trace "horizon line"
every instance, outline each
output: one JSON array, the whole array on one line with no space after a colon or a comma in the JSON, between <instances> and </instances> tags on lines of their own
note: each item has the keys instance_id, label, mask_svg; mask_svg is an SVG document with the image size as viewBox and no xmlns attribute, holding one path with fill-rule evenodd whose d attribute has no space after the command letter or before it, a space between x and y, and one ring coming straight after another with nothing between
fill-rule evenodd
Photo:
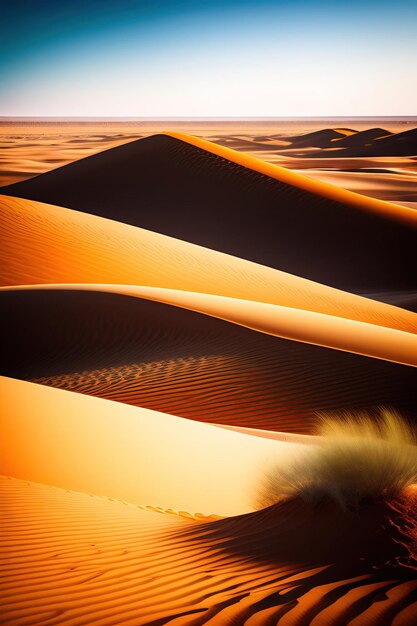
<instances>
[{"instance_id":1,"label":"horizon line","mask_svg":"<svg viewBox=\"0 0 417 626\"><path fill-rule=\"evenodd\" d=\"M234 120L238 121L245 120L299 120L342 119L394 119L417 120L417 114L406 115L402 114L400 115L324 115L304 116L300 115L294 116L195 116L129 116L93 116L39 115L24 115L16 116L0 115L0 122L9 121L38 120L91 120L114 121L186 121L190 120L201 121Z\"/></svg>"}]
</instances>

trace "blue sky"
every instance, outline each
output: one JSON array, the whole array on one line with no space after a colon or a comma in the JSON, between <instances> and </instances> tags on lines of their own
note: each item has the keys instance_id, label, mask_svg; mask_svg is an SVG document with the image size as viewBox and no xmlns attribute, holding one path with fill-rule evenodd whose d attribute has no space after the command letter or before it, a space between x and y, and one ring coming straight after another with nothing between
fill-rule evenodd
<instances>
[{"instance_id":1,"label":"blue sky","mask_svg":"<svg viewBox=\"0 0 417 626\"><path fill-rule=\"evenodd\" d=\"M0 34L0 115L175 117L181 116L292 116L417 115L417 3L409 0L390 2L369 0L345 2L278 1L212 0L155 1L119 0L17 0L2 4L2 24Z\"/></svg>"}]
</instances>

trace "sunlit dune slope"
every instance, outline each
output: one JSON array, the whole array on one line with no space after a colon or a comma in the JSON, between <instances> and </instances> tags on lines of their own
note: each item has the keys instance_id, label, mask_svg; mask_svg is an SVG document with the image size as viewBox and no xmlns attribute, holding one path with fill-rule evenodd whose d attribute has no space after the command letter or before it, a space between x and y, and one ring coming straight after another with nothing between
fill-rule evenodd
<instances>
[{"instance_id":1,"label":"sunlit dune slope","mask_svg":"<svg viewBox=\"0 0 417 626\"><path fill-rule=\"evenodd\" d=\"M40 283L107 283L144 285L201 292L271 303L343 317L413 332L417 331L417 314L347 293L269 268L142 229L70 210L31 201L0 196L0 215L2 226L0 237L1 285Z\"/></svg>"},{"instance_id":2,"label":"sunlit dune slope","mask_svg":"<svg viewBox=\"0 0 417 626\"><path fill-rule=\"evenodd\" d=\"M204 624L244 624L251 626L309 624L313 625L347 623L369 626L411 626L417 606L417 584L413 571L383 563L404 555L401 534L389 520L399 523L395 511L382 507L369 510L362 516L341 517L335 509L311 510L298 501L278 508L241 517L203 524L174 515L163 515L120 502L23 481L0 477L0 504L3 512L1 545L6 561L2 569L1 601L3 618L7 624L85 624L145 626L151 624L171 624L175 626L200 626Z\"/></svg>"},{"instance_id":3,"label":"sunlit dune slope","mask_svg":"<svg viewBox=\"0 0 417 626\"><path fill-rule=\"evenodd\" d=\"M417 213L411 209L362 196L303 176L222 146L183 134L171 133L138 140L100 153L3 189L4 193L60 205L120 221L244 258L325 284L352 291L363 291L416 288L416 278L412 270L416 259L415 246L415 228L417 224Z\"/></svg>"},{"instance_id":4,"label":"sunlit dune slope","mask_svg":"<svg viewBox=\"0 0 417 626\"><path fill-rule=\"evenodd\" d=\"M136 504L151 504L196 513L228 515L250 511L253 507L253 492L259 474L272 459L288 460L303 445L242 434L146 409L13 379L2 377L0 383L2 401L0 424L0 473L75 490L123 499Z\"/></svg>"},{"instance_id":5,"label":"sunlit dune slope","mask_svg":"<svg viewBox=\"0 0 417 626\"><path fill-rule=\"evenodd\" d=\"M109 293L69 290L29 290L0 291L0 321L2 352L1 373L17 378L34 379L41 383L207 422L294 432L309 432L319 410L337 411L347 408L370 408L381 405L393 406L412 418L416 399L417 369L409 367L274 337L191 311L156 302Z\"/></svg>"}]
</instances>

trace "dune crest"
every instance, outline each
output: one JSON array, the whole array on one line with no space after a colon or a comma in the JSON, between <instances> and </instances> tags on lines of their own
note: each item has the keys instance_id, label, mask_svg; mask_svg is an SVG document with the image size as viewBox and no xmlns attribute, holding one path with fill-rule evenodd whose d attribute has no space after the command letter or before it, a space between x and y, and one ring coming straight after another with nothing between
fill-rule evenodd
<instances>
[{"instance_id":1,"label":"dune crest","mask_svg":"<svg viewBox=\"0 0 417 626\"><path fill-rule=\"evenodd\" d=\"M4 194L48 203L115 220L245 259L337 288L357 293L397 290L416 290L416 281L410 270L415 262L415 232L417 225L417 213L412 209L363 196L254 158L246 154L188 135L172 133L151 136L107 150L28 180L2 189Z\"/></svg>"},{"instance_id":2,"label":"dune crest","mask_svg":"<svg viewBox=\"0 0 417 626\"><path fill-rule=\"evenodd\" d=\"M279 337L326 347L386 360L406 365L417 366L417 335L371 324L318 313L245 300L185 291L128 285L63 284L59 285L31 285L0 288L1 290L12 291L30 289L50 290L63 289L102 291L143 298L176 306L222 319L256 331Z\"/></svg>"},{"instance_id":3,"label":"dune crest","mask_svg":"<svg viewBox=\"0 0 417 626\"><path fill-rule=\"evenodd\" d=\"M404 206L360 195L337 186L312 179L299 173L261 160L254 157L214 143L201 138L176 132L170 132L165 134L204 149L238 164L300 189L334 200L347 203L358 210L373 212L407 224L411 226L417 227L417 212Z\"/></svg>"},{"instance_id":4,"label":"dune crest","mask_svg":"<svg viewBox=\"0 0 417 626\"><path fill-rule=\"evenodd\" d=\"M290 432L309 433L319 411L340 411L348 406L354 409L369 409L380 404L395 408L405 415L414 416L417 369L381 360L276 337L186 309L145 299L101 291L58 289L32 289L0 290L0 339L4 356L1 373L10 377L22 379L206 422Z\"/></svg>"},{"instance_id":5,"label":"dune crest","mask_svg":"<svg viewBox=\"0 0 417 626\"><path fill-rule=\"evenodd\" d=\"M212 250L124 224L71 210L31 201L0 196L0 207L2 226L0 237L1 284L6 285L46 283L108 283L141 285L199 292L269 303L342 317L411 332L417 332L417 314L410 311L345 292L270 268Z\"/></svg>"}]
</instances>

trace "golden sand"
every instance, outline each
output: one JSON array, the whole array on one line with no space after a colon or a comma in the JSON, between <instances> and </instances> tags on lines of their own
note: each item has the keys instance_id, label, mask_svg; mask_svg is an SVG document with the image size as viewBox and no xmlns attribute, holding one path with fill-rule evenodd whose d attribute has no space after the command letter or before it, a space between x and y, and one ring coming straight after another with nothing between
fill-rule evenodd
<instances>
[{"instance_id":1,"label":"golden sand","mask_svg":"<svg viewBox=\"0 0 417 626\"><path fill-rule=\"evenodd\" d=\"M261 302L322 313L411 332L417 332L417 314L406 310L345 292L267 267L153 232L84 213L23 199L0 196L0 213L2 224L0 236L0 284L5 285L48 283L97 283L139 285L198 292Z\"/></svg>"}]
</instances>

